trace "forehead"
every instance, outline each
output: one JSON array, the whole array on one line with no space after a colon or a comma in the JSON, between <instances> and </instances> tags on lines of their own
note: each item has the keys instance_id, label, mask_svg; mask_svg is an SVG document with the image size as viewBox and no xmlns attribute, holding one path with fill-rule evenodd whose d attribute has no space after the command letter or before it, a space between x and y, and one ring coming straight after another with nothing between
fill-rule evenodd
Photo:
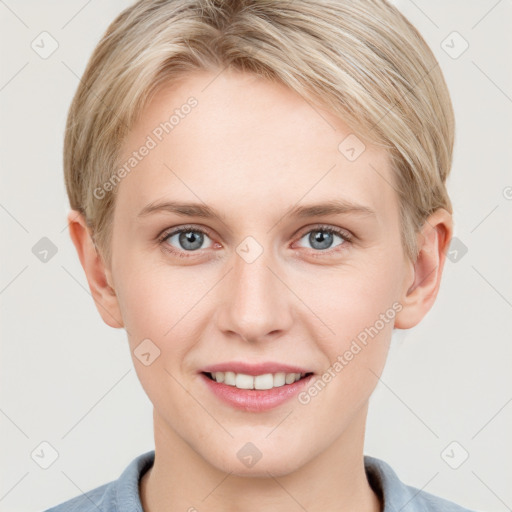
<instances>
[{"instance_id":1,"label":"forehead","mask_svg":"<svg viewBox=\"0 0 512 512\"><path fill-rule=\"evenodd\" d=\"M387 155L384 151L368 145L356 160L346 158L346 146L355 146L357 153L363 148L349 128L338 118L281 84L273 83L250 74L225 70L217 75L203 71L190 74L158 92L144 110L123 144L119 161L124 165L138 153L136 163L119 185L118 207L135 215L150 202L167 197L176 200L202 202L217 207L238 209L239 215L246 211L263 213L262 209L290 206L300 201L310 202L341 197L381 211L396 202ZM143 145L151 149L143 152Z\"/></svg>"}]
</instances>

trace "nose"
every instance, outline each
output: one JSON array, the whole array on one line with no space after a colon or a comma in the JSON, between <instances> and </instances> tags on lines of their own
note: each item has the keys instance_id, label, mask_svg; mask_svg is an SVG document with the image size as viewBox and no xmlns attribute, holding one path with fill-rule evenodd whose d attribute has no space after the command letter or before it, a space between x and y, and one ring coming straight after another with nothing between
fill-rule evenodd
<instances>
[{"instance_id":1,"label":"nose","mask_svg":"<svg viewBox=\"0 0 512 512\"><path fill-rule=\"evenodd\" d=\"M220 290L220 306L217 310L217 317L218 327L224 334L233 338L237 337L248 342L257 342L277 338L288 331L292 324L293 295L282 282L286 282L283 270L278 268L268 251L264 250L254 261L245 259L237 253L233 253L233 267L224 280Z\"/></svg>"}]
</instances>

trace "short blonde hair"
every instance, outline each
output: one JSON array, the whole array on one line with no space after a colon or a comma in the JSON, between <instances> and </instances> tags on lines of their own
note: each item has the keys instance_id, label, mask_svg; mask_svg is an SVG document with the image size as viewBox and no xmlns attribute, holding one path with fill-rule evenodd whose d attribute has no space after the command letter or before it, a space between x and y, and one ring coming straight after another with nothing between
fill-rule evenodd
<instances>
[{"instance_id":1,"label":"short blonde hair","mask_svg":"<svg viewBox=\"0 0 512 512\"><path fill-rule=\"evenodd\" d=\"M194 70L210 70L216 73L225 68L249 72L283 84L340 117L360 139L387 149L393 171L394 186L399 197L402 241L405 254L414 261L418 253L416 235L428 216L438 208L453 209L445 186L451 166L454 137L454 115L449 93L439 64L424 39L396 7L382 0L142 0L124 10L109 26L90 58L69 110L64 141L64 170L66 187L71 207L84 215L94 241L110 267L111 261L111 232L116 189L99 200L94 192L114 176L119 163L119 150L125 137L157 90Z\"/></svg>"}]
</instances>

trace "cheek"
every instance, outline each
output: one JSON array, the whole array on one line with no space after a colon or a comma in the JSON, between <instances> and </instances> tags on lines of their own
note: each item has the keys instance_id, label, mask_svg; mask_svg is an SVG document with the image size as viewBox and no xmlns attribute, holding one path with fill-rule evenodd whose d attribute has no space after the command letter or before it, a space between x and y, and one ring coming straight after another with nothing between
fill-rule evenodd
<instances>
[{"instance_id":1,"label":"cheek","mask_svg":"<svg viewBox=\"0 0 512 512\"><path fill-rule=\"evenodd\" d=\"M340 272L333 272L329 281L324 284L330 292L322 295L315 294L318 302L311 309L321 311L321 319L333 330L326 337L316 339L320 349L325 356L325 369L329 374L324 377L330 382L323 396L329 402L341 404L349 408L363 403L372 392L384 367L388 351L396 315L400 308L397 282L400 271L394 258L387 258L381 253L380 258L371 258L366 265L354 266Z\"/></svg>"},{"instance_id":2,"label":"cheek","mask_svg":"<svg viewBox=\"0 0 512 512\"><path fill-rule=\"evenodd\" d=\"M192 267L185 269L171 268L159 262L150 265L134 262L126 265L120 275L121 286L120 293L120 305L128 332L134 337L146 337L164 340L173 337L175 331L180 329L182 324L186 324L194 314L194 306L202 296L206 294L208 287L206 281L202 284L197 275L193 275Z\"/></svg>"},{"instance_id":3,"label":"cheek","mask_svg":"<svg viewBox=\"0 0 512 512\"><path fill-rule=\"evenodd\" d=\"M316 338L319 349L325 357L323 372L319 375L317 384L313 383L300 398L309 417L315 417L318 424L327 425L325 435L333 440L347 427L348 423L366 403L376 386L385 364L389 348L395 317L400 305L396 300L396 274L392 271L385 272L369 266L365 269L352 269L330 281L331 294L322 301L317 302L317 307L322 306L322 318L334 333L322 338Z\"/></svg>"},{"instance_id":4,"label":"cheek","mask_svg":"<svg viewBox=\"0 0 512 512\"><path fill-rule=\"evenodd\" d=\"M120 295L120 302L127 332L132 360L140 382L146 393L157 409L171 408L174 412L187 397L180 386L182 367L188 353L199 338L199 332L203 326L199 322L200 305L194 307L200 297L204 295L208 288L205 282L204 290L191 285L190 277L184 278L179 271L165 270L156 266L149 269L138 270L135 266L131 266L131 271L126 275Z\"/></svg>"},{"instance_id":5,"label":"cheek","mask_svg":"<svg viewBox=\"0 0 512 512\"><path fill-rule=\"evenodd\" d=\"M382 256L379 261L374 261L366 265L351 266L341 269L335 270L327 275L318 274L318 278L315 282L311 281L303 289L308 302L312 309L319 312L319 316L331 327L333 337L339 340L353 337L366 327L374 324L380 316L391 308L399 296L399 269L392 261L388 262Z\"/></svg>"}]
</instances>

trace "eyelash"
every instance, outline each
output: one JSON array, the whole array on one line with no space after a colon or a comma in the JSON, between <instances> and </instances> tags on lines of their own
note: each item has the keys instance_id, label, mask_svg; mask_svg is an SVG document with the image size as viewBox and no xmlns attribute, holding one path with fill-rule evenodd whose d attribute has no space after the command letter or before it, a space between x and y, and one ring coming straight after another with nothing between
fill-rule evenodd
<instances>
[{"instance_id":1,"label":"eyelash","mask_svg":"<svg viewBox=\"0 0 512 512\"><path fill-rule=\"evenodd\" d=\"M194 257L195 253L200 251L180 251L165 243L166 240L172 236L184 232L197 232L212 238L209 232L203 228L192 226L185 226L178 229L164 232L161 236L158 237L158 243L165 251L182 258L187 258ZM319 254L313 254L313 257L321 257L323 254L335 252L341 247L353 242L353 236L345 230L343 230L324 225L320 225L303 232L299 237L299 239L303 238L306 234L316 231L338 235L344 241L333 249L327 249L323 251L311 249L314 253L321 253ZM188 252L191 255L184 255Z\"/></svg>"}]
</instances>

